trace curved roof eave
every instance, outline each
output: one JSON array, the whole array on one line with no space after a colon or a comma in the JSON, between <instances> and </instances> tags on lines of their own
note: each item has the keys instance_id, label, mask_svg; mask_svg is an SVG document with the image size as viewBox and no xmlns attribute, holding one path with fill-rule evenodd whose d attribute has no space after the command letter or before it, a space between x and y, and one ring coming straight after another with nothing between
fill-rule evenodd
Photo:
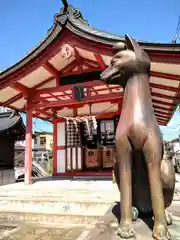
<instances>
[{"instance_id":1,"label":"curved roof eave","mask_svg":"<svg viewBox=\"0 0 180 240\"><path fill-rule=\"evenodd\" d=\"M1 81L8 76L12 74L21 68L25 67L30 62L36 59L49 45L53 43L53 42L64 28L68 29L75 34L85 39L104 44L111 46L117 42L124 41L124 37L98 30L89 26L83 18L81 13L79 9L76 9L69 5L67 10L65 13L63 8L61 12L55 16L55 22L45 38L28 54L15 64L4 71L0 73L0 81ZM141 46L146 50L152 51L156 51L170 53L180 53L180 44L162 43L152 43L148 42L138 41Z\"/></svg>"},{"instance_id":2,"label":"curved roof eave","mask_svg":"<svg viewBox=\"0 0 180 240\"><path fill-rule=\"evenodd\" d=\"M125 38L117 35L116 34L112 34L104 31L98 30L89 26L89 25L84 24L76 19L75 19L70 16L68 19L67 26L68 29L81 37L97 42L106 44L111 46L120 41L123 42L124 42ZM158 51L173 52L180 52L180 44L166 43L159 43L151 42L139 41L138 39L138 43L146 50Z\"/></svg>"}]
</instances>

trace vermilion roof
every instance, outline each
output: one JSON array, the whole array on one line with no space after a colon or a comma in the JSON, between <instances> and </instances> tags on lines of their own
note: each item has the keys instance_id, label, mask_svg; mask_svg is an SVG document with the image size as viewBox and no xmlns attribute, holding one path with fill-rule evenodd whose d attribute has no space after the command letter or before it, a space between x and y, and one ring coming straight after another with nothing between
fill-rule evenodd
<instances>
[{"instance_id":1,"label":"vermilion roof","mask_svg":"<svg viewBox=\"0 0 180 240\"><path fill-rule=\"evenodd\" d=\"M120 41L124 42L124 37L111 34L91 28L83 18L79 10L69 6L66 10L62 9L60 13L55 16L54 20L54 24L45 39L30 53L16 64L0 74L0 101L1 105L16 109L20 111L24 111L27 96L34 95L33 103L34 109L34 115L51 121L55 112L60 116L74 116L74 111L72 105L77 109L79 115L98 114L100 109L103 111L114 112L119 110L119 102L123 93L119 86L107 86L98 81L100 72L108 65L113 55L112 47L115 43ZM139 41L140 45L146 50L151 59L151 72L150 83L154 110L159 124L166 125L170 119L176 107L180 100L180 44L169 44L151 43ZM92 81L86 83L87 95L85 103L79 104L73 101L72 92L74 84L64 85L71 82L75 77L89 72L93 72L97 79L89 79Z\"/></svg>"}]
</instances>

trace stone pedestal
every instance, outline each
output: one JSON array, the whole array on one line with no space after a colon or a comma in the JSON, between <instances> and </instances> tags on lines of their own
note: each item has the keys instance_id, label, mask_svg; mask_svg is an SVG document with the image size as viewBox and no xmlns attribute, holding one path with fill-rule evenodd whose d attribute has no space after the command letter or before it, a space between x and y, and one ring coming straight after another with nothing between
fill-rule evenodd
<instances>
[{"instance_id":1,"label":"stone pedestal","mask_svg":"<svg viewBox=\"0 0 180 240\"><path fill-rule=\"evenodd\" d=\"M96 225L94 229L92 229L92 230L87 238L87 240L116 240L122 239L118 236L116 234L119 218L117 213L118 213L119 206L116 205L112 207L112 208ZM132 238L132 239L143 240L152 240L152 234L153 220L150 218L141 218L143 219L139 219L135 222L133 224L136 231L136 238ZM179 213L175 216L174 214L173 217L173 225L169 226L169 229L171 233L172 237L172 239L180 240L180 230L179 232L180 226L180 217L178 217L178 215L180 216L180 205L176 206ZM173 213L175 213L174 209L173 208Z\"/></svg>"}]
</instances>

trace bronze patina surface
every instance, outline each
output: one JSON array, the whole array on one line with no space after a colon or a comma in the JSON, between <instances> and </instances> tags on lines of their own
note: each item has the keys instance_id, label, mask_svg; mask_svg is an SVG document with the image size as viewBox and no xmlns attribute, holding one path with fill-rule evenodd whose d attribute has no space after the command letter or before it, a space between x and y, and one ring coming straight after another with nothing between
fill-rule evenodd
<instances>
[{"instance_id":1,"label":"bronze patina surface","mask_svg":"<svg viewBox=\"0 0 180 240\"><path fill-rule=\"evenodd\" d=\"M124 94L121 114L116 133L117 168L115 172L116 178L121 194L121 219L118 232L121 238L130 238L135 236L135 231L132 224L132 219L137 217L138 213L148 214L152 214L154 218L153 237L158 240L172 239L169 231L167 225L171 223L170 215L165 210L171 203L173 198L175 181L175 174L173 166L169 161L163 160L163 139L153 109L149 83L150 64L151 64L149 57L134 39L126 35L125 38L125 43L119 43L115 45L116 55L112 58L110 66L101 74L101 80L107 84L116 84L121 85L124 89ZM133 207L133 218L132 215L132 205Z\"/></svg>"}]
</instances>

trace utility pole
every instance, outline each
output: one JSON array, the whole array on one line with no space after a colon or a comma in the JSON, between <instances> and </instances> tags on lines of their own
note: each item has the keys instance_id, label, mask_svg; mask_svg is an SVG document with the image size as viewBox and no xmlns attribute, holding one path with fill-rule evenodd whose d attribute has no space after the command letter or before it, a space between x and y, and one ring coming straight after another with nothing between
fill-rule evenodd
<instances>
[{"instance_id":1,"label":"utility pole","mask_svg":"<svg viewBox=\"0 0 180 240\"><path fill-rule=\"evenodd\" d=\"M176 44L179 39L180 41L180 34L179 36L180 32L180 15L178 19L177 26L175 36L172 40L172 43L175 44Z\"/></svg>"}]
</instances>

